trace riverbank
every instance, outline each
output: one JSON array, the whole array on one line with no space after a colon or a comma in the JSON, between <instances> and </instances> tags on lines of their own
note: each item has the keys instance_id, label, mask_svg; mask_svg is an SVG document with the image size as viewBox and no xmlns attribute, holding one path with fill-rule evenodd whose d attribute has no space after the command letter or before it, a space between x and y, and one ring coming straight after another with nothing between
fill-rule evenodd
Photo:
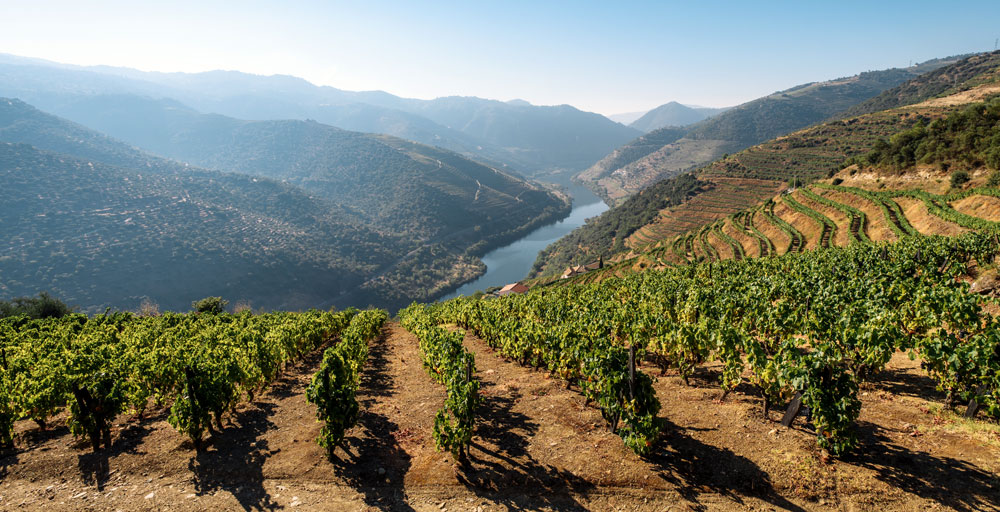
<instances>
[{"instance_id":1,"label":"riverbank","mask_svg":"<svg viewBox=\"0 0 1000 512\"><path fill-rule=\"evenodd\" d=\"M585 187L580 185L573 185L566 190L573 198L573 206L569 216L559 221L540 227L521 238L509 244L491 251L484 255L482 259L487 268L486 273L474 280L464 284L444 296L439 300L446 300L462 295L471 295L477 291L518 281L525 278L530 271L540 251L563 236L584 224L586 219L595 217L609 208L602 200Z\"/></svg>"}]
</instances>

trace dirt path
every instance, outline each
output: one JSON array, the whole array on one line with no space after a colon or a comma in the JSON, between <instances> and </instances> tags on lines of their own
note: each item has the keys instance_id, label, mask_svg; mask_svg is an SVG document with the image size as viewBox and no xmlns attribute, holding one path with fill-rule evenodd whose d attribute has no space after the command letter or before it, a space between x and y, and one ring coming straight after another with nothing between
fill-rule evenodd
<instances>
[{"instance_id":1,"label":"dirt path","mask_svg":"<svg viewBox=\"0 0 1000 512\"><path fill-rule=\"evenodd\" d=\"M118 420L112 449L96 456L59 426L41 434L31 422L18 422L18 451L0 458L0 510L266 510L297 508L304 510L482 510L906 510L944 507L959 510L1000 510L1000 434L980 425L974 429L933 410L941 400L915 363L899 355L877 385L865 385L862 396L864 406L859 427L862 447L854 458L822 463L812 433L800 419L791 430L777 426L778 411L763 419L758 398L745 388L720 404L711 366L702 370L687 386L669 372L655 383L666 428L658 450L648 458L635 457L608 429L596 408L584 407L581 395L560 380L502 359L476 337L466 335L465 346L475 353L483 400L467 466L435 450L431 432L434 416L445 400L444 387L428 378L421 365L417 340L394 322L372 346L359 393L362 416L333 463L314 441L321 427L303 393L319 363L320 350L290 369L266 394L241 407L205 452L198 454L166 421L163 412L141 421ZM642 370L657 376L657 369L643 365Z\"/></svg>"}]
</instances>

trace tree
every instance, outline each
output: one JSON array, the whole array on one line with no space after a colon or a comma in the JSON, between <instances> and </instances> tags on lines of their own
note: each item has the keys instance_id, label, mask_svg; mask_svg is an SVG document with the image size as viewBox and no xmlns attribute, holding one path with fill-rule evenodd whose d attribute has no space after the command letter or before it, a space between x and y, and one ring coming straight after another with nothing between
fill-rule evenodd
<instances>
[{"instance_id":1,"label":"tree","mask_svg":"<svg viewBox=\"0 0 1000 512\"><path fill-rule=\"evenodd\" d=\"M193 302L192 303L192 308L195 312L209 314L219 314L224 312L228 302L220 297L207 297Z\"/></svg>"},{"instance_id":2,"label":"tree","mask_svg":"<svg viewBox=\"0 0 1000 512\"><path fill-rule=\"evenodd\" d=\"M969 174L965 171L961 170L956 170L951 175L951 187L958 187L970 180Z\"/></svg>"},{"instance_id":3,"label":"tree","mask_svg":"<svg viewBox=\"0 0 1000 512\"><path fill-rule=\"evenodd\" d=\"M72 308L62 301L51 296L47 292L42 292L36 297L22 297L16 298L10 301L0 301L0 318L12 316L24 315L34 319L49 318L56 318L64 316L72 312Z\"/></svg>"},{"instance_id":4,"label":"tree","mask_svg":"<svg viewBox=\"0 0 1000 512\"><path fill-rule=\"evenodd\" d=\"M994 188L1000 186L1000 170L996 170L991 172L986 183L987 187L992 187Z\"/></svg>"}]
</instances>

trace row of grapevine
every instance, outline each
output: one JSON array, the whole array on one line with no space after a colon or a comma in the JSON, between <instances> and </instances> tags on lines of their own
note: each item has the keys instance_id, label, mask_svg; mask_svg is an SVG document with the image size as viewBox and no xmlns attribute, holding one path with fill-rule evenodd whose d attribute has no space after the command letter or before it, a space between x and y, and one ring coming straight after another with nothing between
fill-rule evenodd
<instances>
[{"instance_id":1,"label":"row of grapevine","mask_svg":"<svg viewBox=\"0 0 1000 512\"><path fill-rule=\"evenodd\" d=\"M867 200L877 205L882 211L892 231L899 237L903 237L911 235L919 235L919 232L910 224L897 203L888 198L884 197L879 193L860 188L853 187L839 186L819 183L813 186L825 189L850 193Z\"/></svg>"},{"instance_id":2,"label":"row of grapevine","mask_svg":"<svg viewBox=\"0 0 1000 512\"><path fill-rule=\"evenodd\" d=\"M643 453L656 436L655 417L659 405L646 376L629 379L628 347L665 369L676 368L684 379L706 361L722 362L721 385L726 394L745 379L763 395L765 408L799 394L810 412L819 445L834 454L845 454L858 444L852 427L860 412L859 381L876 378L897 350L906 350L923 361L930 374L954 400L976 398L989 414L1000 418L1000 323L983 310L980 300L959 277L973 260L991 265L999 250L993 233L971 233L958 238L906 237L893 244L860 244L780 257L706 263L612 278L594 284L541 289L525 295L482 300L456 299L438 306L435 312L442 319L471 329L502 354L529 365L544 367L578 385L589 398L596 399L609 421L624 419L626 444Z\"/></svg>"},{"instance_id":3,"label":"row of grapevine","mask_svg":"<svg viewBox=\"0 0 1000 512\"><path fill-rule=\"evenodd\" d=\"M866 233L867 217L865 213L848 205L840 203L819 195L806 188L801 191L806 197L818 203L838 210L845 214L850 220L849 233L853 242L864 243L871 241Z\"/></svg>"},{"instance_id":4,"label":"row of grapevine","mask_svg":"<svg viewBox=\"0 0 1000 512\"><path fill-rule=\"evenodd\" d=\"M356 396L360 380L361 369L367 360L368 354L368 343L378 336L388 316L384 310L367 310L359 313L351 319L350 324L340 333L340 342L324 351L322 362L306 392L306 399L317 406L317 418L325 423L317 442L327 450L327 457L332 458L334 451L342 442L346 431L355 425L360 415L360 408Z\"/></svg>"},{"instance_id":5,"label":"row of grapevine","mask_svg":"<svg viewBox=\"0 0 1000 512\"><path fill-rule=\"evenodd\" d=\"M1000 227L1000 223L964 214L952 208L948 203L970 194L962 194L954 197L936 195L920 190L906 190L902 191L884 192L883 194L889 197L910 197L923 201L927 207L929 212L945 220L969 229L980 230L996 229ZM979 189L974 191L980 194L997 193L996 189Z\"/></svg>"},{"instance_id":6,"label":"row of grapevine","mask_svg":"<svg viewBox=\"0 0 1000 512\"><path fill-rule=\"evenodd\" d=\"M0 319L0 440L11 443L14 420L29 417L42 427L59 411L68 408L70 432L88 437L95 451L111 445L110 426L116 415L128 412L141 415L150 402L170 406L169 423L201 449L204 432L221 428L223 415L245 398L250 400L279 375L286 365L339 333L356 313L356 309L339 313L319 312L262 314L167 314L157 317L140 317L127 312L94 316L72 315L57 319L32 320L22 317Z\"/></svg>"},{"instance_id":7,"label":"row of grapevine","mask_svg":"<svg viewBox=\"0 0 1000 512\"><path fill-rule=\"evenodd\" d=\"M424 366L430 376L447 387L446 405L436 414L433 435L438 449L450 451L457 459L464 460L473 433L476 409L480 402L479 390L480 384L475 375L474 355L467 351L462 344L463 336L462 332L452 332L440 327L436 317L424 306L416 303L399 312L400 324L418 338Z\"/></svg>"},{"instance_id":8,"label":"row of grapevine","mask_svg":"<svg viewBox=\"0 0 1000 512\"><path fill-rule=\"evenodd\" d=\"M792 209L809 217L818 223L822 228L822 232L820 236L820 247L829 247L832 239L835 237L837 229L836 223L828 217L817 211L804 205L793 198L789 193L781 197L786 205Z\"/></svg>"},{"instance_id":9,"label":"row of grapevine","mask_svg":"<svg viewBox=\"0 0 1000 512\"><path fill-rule=\"evenodd\" d=\"M628 447L639 454L649 453L658 437L661 426L657 416L660 406L652 386L653 379L630 365L645 352L645 344L636 344L638 333L621 329L624 317L637 314L624 306L611 316L606 304L589 301L575 309L570 302L579 288L593 289L602 283L561 288L552 291L552 295L532 294L493 300L456 299L434 307L434 312L440 321L453 322L472 331L500 354L523 365L543 368L578 386L588 402L595 402L612 431L621 436ZM625 346L630 340L634 341L631 348Z\"/></svg>"},{"instance_id":10,"label":"row of grapevine","mask_svg":"<svg viewBox=\"0 0 1000 512\"><path fill-rule=\"evenodd\" d=\"M790 240L786 249L786 253L800 252L804 250L806 243L805 237L795 228L774 213L774 208L775 204L773 200L768 200L760 211L770 222L788 236Z\"/></svg>"},{"instance_id":11,"label":"row of grapevine","mask_svg":"<svg viewBox=\"0 0 1000 512\"><path fill-rule=\"evenodd\" d=\"M721 240L730 246L733 253L733 258L737 260L743 259L745 257L745 253L740 243L731 237L725 234L722 229L725 224L726 218L712 226L712 232Z\"/></svg>"}]
</instances>

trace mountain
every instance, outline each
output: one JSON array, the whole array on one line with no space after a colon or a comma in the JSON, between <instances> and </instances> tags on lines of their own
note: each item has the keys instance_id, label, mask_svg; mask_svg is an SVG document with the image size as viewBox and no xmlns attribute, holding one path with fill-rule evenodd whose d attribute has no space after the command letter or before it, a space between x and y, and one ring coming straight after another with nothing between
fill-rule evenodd
<instances>
[{"instance_id":1,"label":"mountain","mask_svg":"<svg viewBox=\"0 0 1000 512\"><path fill-rule=\"evenodd\" d=\"M539 256L532 275L554 275L570 264L589 263L601 257L608 261L651 248L669 250L666 246L677 239L768 199L788 187L791 182L807 183L834 175L844 168L848 159L863 155L900 133L963 109L970 103L1000 94L1000 51L965 58L885 91L870 101L868 105L887 105L887 109L849 117L837 115L831 120L758 144L696 169L655 183L545 249ZM625 149L632 149L640 154L653 144L635 144L617 151L619 159L608 157L609 167L617 162L638 162ZM644 136L654 137L657 131ZM866 106L865 111L878 107ZM940 64L949 60L934 61Z\"/></svg>"},{"instance_id":2,"label":"mountain","mask_svg":"<svg viewBox=\"0 0 1000 512\"><path fill-rule=\"evenodd\" d=\"M196 74L143 72L123 68L70 66L39 60L0 55L0 96L17 97L46 110L88 125L88 119L101 113L77 111L72 118L67 106L83 96L125 94L179 102L201 112L217 113L240 119L259 120L283 119L312 120L349 130L392 135L452 150L459 154L519 170L533 176L582 170L605 154L642 133L596 114L583 112L570 106L535 106L518 101L504 102L476 98L456 97L422 100L402 98L380 91L354 92L314 85L299 78L287 76L261 76L229 71L216 71Z\"/></svg>"},{"instance_id":3,"label":"mountain","mask_svg":"<svg viewBox=\"0 0 1000 512\"><path fill-rule=\"evenodd\" d=\"M690 107L676 102L670 102L647 112L628 125L644 132L650 132L657 129L667 127L681 127L693 124L728 110L727 108Z\"/></svg>"},{"instance_id":4,"label":"mountain","mask_svg":"<svg viewBox=\"0 0 1000 512\"><path fill-rule=\"evenodd\" d=\"M247 121L214 114L202 114L173 101L123 95L82 97L66 105L65 110L100 113L92 118L91 126L154 153L200 167L238 172L287 181L357 212L378 229L426 239L448 235L451 241L493 245L537 217L552 218L565 204L549 192L514 175L445 150L392 137L345 131L313 121Z\"/></svg>"},{"instance_id":5,"label":"mountain","mask_svg":"<svg viewBox=\"0 0 1000 512\"><path fill-rule=\"evenodd\" d=\"M213 294L250 302L255 308L308 308L346 289L359 287L382 266L389 264L406 245L355 223L350 215L341 215L331 206L295 188L274 181L231 174L191 171L184 173L159 172L157 168L127 169L47 151L29 145L3 142L0 146L0 181L5 199L0 205L0 215L4 220L4 257L0 259L0 294L6 297L33 295L43 289L91 312L108 307L132 308L149 297L167 309L186 310L192 300Z\"/></svg>"},{"instance_id":6,"label":"mountain","mask_svg":"<svg viewBox=\"0 0 1000 512\"><path fill-rule=\"evenodd\" d=\"M673 127L662 128L666 133L649 132L648 137L670 141L654 151L632 151L628 146L648 144L640 137L615 152L638 155L634 160L620 161L618 166L610 168L603 159L579 175L579 179L610 203L616 203L655 182L701 166L724 155L825 120L925 72L959 61L956 57L916 65L911 68L864 72L854 76L827 81L804 84L743 104L687 127L683 136L675 139L676 131Z\"/></svg>"},{"instance_id":7,"label":"mountain","mask_svg":"<svg viewBox=\"0 0 1000 512\"><path fill-rule=\"evenodd\" d=\"M129 298L146 293L169 308L185 307L193 295L223 294L266 307L300 308L320 304L370 303L396 308L418 298L430 299L484 271L478 255L568 211L568 204L542 188L447 151L389 137L348 132L313 122L293 121L252 122L198 114L170 126L187 126L188 132L175 132L175 144L206 161L226 161L225 170L246 167L244 174L211 172L153 155L11 98L0 100L0 141L4 141L7 198L3 219L19 219L10 225L16 239L2 274L15 276L2 294L32 294L41 289L57 291L76 304L130 306ZM97 276L147 274L129 291L113 287L95 292L89 267L47 267L30 280L27 263L47 260L47 247L58 251L58 257L110 265ZM209 279L194 269L171 281L146 261L156 261L175 272L198 264L215 270L217 278ZM280 292L259 287L248 275L273 288L280 285L270 273L290 281ZM145 253L146 248L183 247L183 251ZM128 258L105 252L119 246L128 248ZM180 120L192 113L179 108ZM170 283L155 286L156 278ZM101 226L91 234L88 225ZM69 245L51 244L69 239Z\"/></svg>"}]
</instances>

